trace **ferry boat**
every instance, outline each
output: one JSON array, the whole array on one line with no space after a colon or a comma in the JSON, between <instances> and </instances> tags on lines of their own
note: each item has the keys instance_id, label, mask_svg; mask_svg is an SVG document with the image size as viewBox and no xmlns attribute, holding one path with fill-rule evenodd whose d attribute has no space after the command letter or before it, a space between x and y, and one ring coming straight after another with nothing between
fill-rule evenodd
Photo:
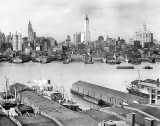
<instances>
[{"instance_id":1,"label":"ferry boat","mask_svg":"<svg viewBox=\"0 0 160 126\"><path fill-rule=\"evenodd\" d=\"M148 87L143 84L145 83L141 83L146 81L138 80L134 80L136 81L132 81L128 86L127 84L126 88L128 91L128 93L132 94L146 98L149 98L150 93L149 92L149 88Z\"/></svg>"},{"instance_id":2,"label":"ferry boat","mask_svg":"<svg viewBox=\"0 0 160 126\"><path fill-rule=\"evenodd\" d=\"M22 63L27 62L31 60L31 57L29 56L18 56L12 59L12 63Z\"/></svg>"},{"instance_id":3,"label":"ferry boat","mask_svg":"<svg viewBox=\"0 0 160 126\"><path fill-rule=\"evenodd\" d=\"M39 62L40 63L41 62L41 58L39 57L40 58L35 58L31 61L34 62Z\"/></svg>"},{"instance_id":4,"label":"ferry boat","mask_svg":"<svg viewBox=\"0 0 160 126\"><path fill-rule=\"evenodd\" d=\"M132 59L130 62L132 63L130 64L136 65L140 65L141 64L141 60L137 59L132 60L134 59Z\"/></svg>"}]
</instances>

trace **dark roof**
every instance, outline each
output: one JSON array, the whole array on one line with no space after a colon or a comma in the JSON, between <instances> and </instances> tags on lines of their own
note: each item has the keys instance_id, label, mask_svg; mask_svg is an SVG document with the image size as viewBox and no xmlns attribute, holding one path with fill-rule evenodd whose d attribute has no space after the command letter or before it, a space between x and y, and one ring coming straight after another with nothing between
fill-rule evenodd
<instances>
[{"instance_id":1,"label":"dark roof","mask_svg":"<svg viewBox=\"0 0 160 126\"><path fill-rule=\"evenodd\" d=\"M144 80L144 82L154 84L159 84L159 82L160 81L151 79L148 79Z\"/></svg>"},{"instance_id":2,"label":"dark roof","mask_svg":"<svg viewBox=\"0 0 160 126\"><path fill-rule=\"evenodd\" d=\"M58 126L58 124L57 124L52 120L42 115L38 114L33 114L31 112L29 117L27 114L23 114L18 116L16 116L16 118L22 125L27 126Z\"/></svg>"}]
</instances>

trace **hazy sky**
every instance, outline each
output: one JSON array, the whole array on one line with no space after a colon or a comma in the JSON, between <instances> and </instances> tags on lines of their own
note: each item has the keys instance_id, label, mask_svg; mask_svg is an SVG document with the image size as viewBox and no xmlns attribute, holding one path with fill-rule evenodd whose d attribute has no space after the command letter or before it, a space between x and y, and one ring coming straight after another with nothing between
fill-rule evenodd
<instances>
[{"instance_id":1,"label":"hazy sky","mask_svg":"<svg viewBox=\"0 0 160 126\"><path fill-rule=\"evenodd\" d=\"M0 0L0 30L6 34L10 32L14 32L18 31L18 32L22 33L23 37L28 35L28 23L30 19L32 24L32 25L38 36L50 36L54 38L59 41L63 41L67 35L71 35L73 38L73 34L77 31L83 31L83 26L84 18L87 13L90 21L91 40L95 40L98 36L103 35L106 39L106 36L117 38L117 36L126 39L133 37L134 32L142 29L142 25L144 21L145 21L149 30L154 33L154 38L160 40L160 0Z\"/></svg>"}]
</instances>

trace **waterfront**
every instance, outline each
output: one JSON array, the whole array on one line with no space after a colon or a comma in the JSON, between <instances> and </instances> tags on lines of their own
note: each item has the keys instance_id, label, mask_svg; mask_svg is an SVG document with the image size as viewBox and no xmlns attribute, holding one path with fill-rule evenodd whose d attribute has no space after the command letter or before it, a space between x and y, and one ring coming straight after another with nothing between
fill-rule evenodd
<instances>
[{"instance_id":1,"label":"waterfront","mask_svg":"<svg viewBox=\"0 0 160 126\"><path fill-rule=\"evenodd\" d=\"M112 65L100 63L90 64L86 64L78 62L76 63L64 64L61 62L53 62L46 64L34 63L30 62L21 64L16 64L4 62L0 62L0 80L1 78L0 87L0 91L4 91L5 85L5 77L6 75L9 79L9 83L10 85L16 82L22 83L31 86L31 83L28 83L28 81L32 81L37 79L41 77L43 79L51 80L51 83L60 86L64 86L65 90L67 93L68 97L72 98L73 99L83 106L83 108L88 107L91 103L84 101L80 98L70 93L70 87L71 89L73 83L77 82L78 80L82 80L91 83L110 88L121 91L126 92L126 84L136 79L138 79L138 70L140 71L141 79L155 79L160 78L160 63L157 63L153 64L145 62L140 65L133 65L136 69L116 69L117 65ZM145 69L141 69L147 65L153 66L152 70ZM126 63L122 63L119 65L132 65L124 62Z\"/></svg>"}]
</instances>

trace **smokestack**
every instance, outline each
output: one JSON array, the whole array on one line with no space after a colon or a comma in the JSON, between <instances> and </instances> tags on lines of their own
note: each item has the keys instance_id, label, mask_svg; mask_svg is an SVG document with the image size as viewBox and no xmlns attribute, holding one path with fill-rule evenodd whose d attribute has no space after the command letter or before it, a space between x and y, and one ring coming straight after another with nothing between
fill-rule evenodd
<instances>
[{"instance_id":1,"label":"smokestack","mask_svg":"<svg viewBox=\"0 0 160 126\"><path fill-rule=\"evenodd\" d=\"M154 119L147 117L145 117L145 126L154 126Z\"/></svg>"},{"instance_id":2,"label":"smokestack","mask_svg":"<svg viewBox=\"0 0 160 126\"><path fill-rule=\"evenodd\" d=\"M135 113L128 113L130 114L126 114L126 123L132 125L130 126L135 126Z\"/></svg>"},{"instance_id":3,"label":"smokestack","mask_svg":"<svg viewBox=\"0 0 160 126\"><path fill-rule=\"evenodd\" d=\"M48 80L48 84L52 83L50 82L52 81Z\"/></svg>"},{"instance_id":4,"label":"smokestack","mask_svg":"<svg viewBox=\"0 0 160 126\"><path fill-rule=\"evenodd\" d=\"M157 78L157 87L159 87L159 78Z\"/></svg>"}]
</instances>

